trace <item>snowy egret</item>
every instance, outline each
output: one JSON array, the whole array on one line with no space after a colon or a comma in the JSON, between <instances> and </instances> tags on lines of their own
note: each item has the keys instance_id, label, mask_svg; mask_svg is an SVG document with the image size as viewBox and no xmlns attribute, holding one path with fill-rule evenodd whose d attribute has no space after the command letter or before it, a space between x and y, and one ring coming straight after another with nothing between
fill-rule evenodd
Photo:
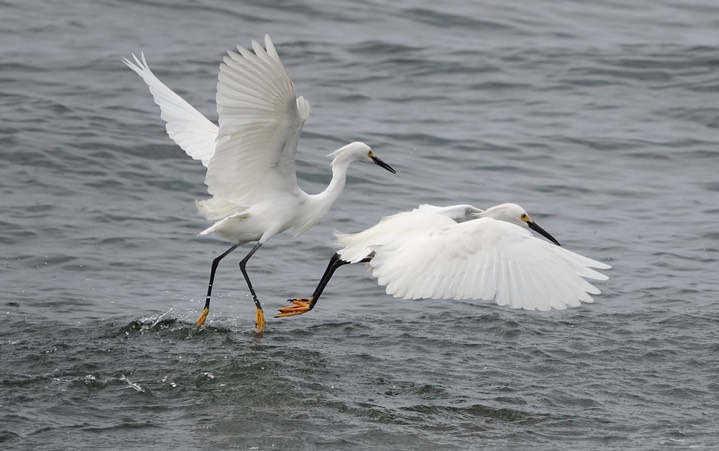
<instances>
[{"instance_id":1,"label":"snowy egret","mask_svg":"<svg viewBox=\"0 0 719 451\"><path fill-rule=\"evenodd\" d=\"M216 270L220 261L239 246L249 242L257 242L240 262L240 268L256 306L256 328L261 333L265 323L262 307L246 271L246 263L267 240L279 233L289 229L299 234L314 226L325 216L344 189L348 167L355 161L373 163L393 173L394 169L377 157L369 146L360 142L353 142L331 153L332 178L327 188L319 194L309 195L297 186L295 153L303 125L309 115L311 105L304 97L296 97L293 85L268 35L265 35L265 48L253 39L251 51L239 46L237 53L231 49L220 64L216 97L219 127L210 121L158 79L152 72L142 54L140 59L133 54L134 62L123 58L123 62L144 80L160 109L169 136L191 157L200 160L207 169L205 180L211 198L196 202L198 210L214 224L201 232L201 236L214 233L235 244L212 261L204 310L196 322L198 327L203 326L209 311L210 299Z\"/></svg>"},{"instance_id":2,"label":"snowy egret","mask_svg":"<svg viewBox=\"0 0 719 451\"><path fill-rule=\"evenodd\" d=\"M600 294L599 290L584 279L607 280L607 276L592 269L610 269L609 265L585 257L565 249L547 232L537 225L521 206L510 203L495 206L484 211L469 205L456 205L445 207L422 205L416 209L386 217L374 226L356 234L336 234L336 242L344 247L333 255L312 297L291 299L291 306L281 308L277 318L306 313L313 308L336 269L345 264L366 262L373 277L393 296L408 299L426 298L495 300L497 304L530 310L563 309L594 301L590 294ZM548 239L550 243L534 236L526 229L531 229Z\"/></svg>"}]
</instances>

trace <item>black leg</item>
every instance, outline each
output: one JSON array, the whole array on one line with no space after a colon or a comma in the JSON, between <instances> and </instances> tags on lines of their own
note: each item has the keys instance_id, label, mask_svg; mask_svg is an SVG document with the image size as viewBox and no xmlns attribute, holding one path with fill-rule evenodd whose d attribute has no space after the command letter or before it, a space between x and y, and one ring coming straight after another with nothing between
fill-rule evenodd
<instances>
[{"instance_id":1,"label":"black leg","mask_svg":"<svg viewBox=\"0 0 719 451\"><path fill-rule=\"evenodd\" d=\"M309 310L312 310L319 299L326 286L336 270L340 267L346 264L349 264L349 262L342 260L339 254L335 253L331 258L325 271L312 295L310 304L309 305Z\"/></svg>"},{"instance_id":2,"label":"black leg","mask_svg":"<svg viewBox=\"0 0 719 451\"><path fill-rule=\"evenodd\" d=\"M218 266L220 261L226 256L237 248L240 244L235 244L222 254L214 259L212 263L205 305L203 311L203 312L196 322L198 327L204 325L205 320L209 310L212 289L216 272Z\"/></svg>"},{"instance_id":3,"label":"black leg","mask_svg":"<svg viewBox=\"0 0 719 451\"><path fill-rule=\"evenodd\" d=\"M351 263L341 259L340 255L335 253L331 258L326 269L312 295L310 298L301 298L289 299L288 301L292 306L279 309L280 313L275 317L284 317L298 315L305 313L314 308L322 293L335 271L341 266ZM369 257L361 261L364 262L371 261Z\"/></svg>"},{"instance_id":4,"label":"black leg","mask_svg":"<svg viewBox=\"0 0 719 451\"><path fill-rule=\"evenodd\" d=\"M257 308L260 309L262 308L261 304L254 290L249 277L246 271L246 263L253 255L263 244L258 242L243 259L239 262L240 269L244 277L251 294L252 294L254 302Z\"/></svg>"},{"instance_id":5,"label":"black leg","mask_svg":"<svg viewBox=\"0 0 719 451\"><path fill-rule=\"evenodd\" d=\"M240 269L244 277L253 299L256 306L256 327L258 332L263 332L265 324L265 320L262 306L254 290L246 270L246 263L258 249L263 245L259 241L239 263Z\"/></svg>"}]
</instances>

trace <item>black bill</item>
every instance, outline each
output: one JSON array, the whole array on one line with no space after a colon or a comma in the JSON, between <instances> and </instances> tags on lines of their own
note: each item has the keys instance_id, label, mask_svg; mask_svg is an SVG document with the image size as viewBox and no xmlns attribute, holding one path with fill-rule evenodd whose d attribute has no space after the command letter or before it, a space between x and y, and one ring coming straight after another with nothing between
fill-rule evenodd
<instances>
[{"instance_id":1,"label":"black bill","mask_svg":"<svg viewBox=\"0 0 719 451\"><path fill-rule=\"evenodd\" d=\"M372 156L371 158L374 162L375 163L381 167L394 174L396 174L396 171L389 165L376 156Z\"/></svg>"},{"instance_id":2,"label":"black bill","mask_svg":"<svg viewBox=\"0 0 719 451\"><path fill-rule=\"evenodd\" d=\"M531 222L527 222L529 228L535 231L543 236L555 244L559 246L561 246L561 244L552 236L542 228L534 222L532 220Z\"/></svg>"}]
</instances>

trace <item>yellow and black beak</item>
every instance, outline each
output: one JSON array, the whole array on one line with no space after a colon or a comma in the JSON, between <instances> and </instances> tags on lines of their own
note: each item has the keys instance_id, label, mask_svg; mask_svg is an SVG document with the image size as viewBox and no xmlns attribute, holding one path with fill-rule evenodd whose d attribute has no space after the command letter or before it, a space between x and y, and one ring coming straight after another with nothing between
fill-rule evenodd
<instances>
[{"instance_id":1,"label":"yellow and black beak","mask_svg":"<svg viewBox=\"0 0 719 451\"><path fill-rule=\"evenodd\" d=\"M396 175L396 171L389 165L379 158L375 156L373 152L370 152L369 155L370 158L374 163L388 171Z\"/></svg>"},{"instance_id":2,"label":"yellow and black beak","mask_svg":"<svg viewBox=\"0 0 719 451\"><path fill-rule=\"evenodd\" d=\"M528 227L534 231L535 231L546 238L550 241L559 246L561 246L561 245L552 235L547 232L533 221L534 220L529 219L525 221L527 223Z\"/></svg>"}]
</instances>

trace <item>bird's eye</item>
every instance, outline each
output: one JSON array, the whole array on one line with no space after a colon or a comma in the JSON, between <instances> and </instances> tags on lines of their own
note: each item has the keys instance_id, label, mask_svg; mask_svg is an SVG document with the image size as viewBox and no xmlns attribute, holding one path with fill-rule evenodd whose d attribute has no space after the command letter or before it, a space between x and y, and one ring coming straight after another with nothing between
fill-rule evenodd
<instances>
[{"instance_id":1,"label":"bird's eye","mask_svg":"<svg viewBox=\"0 0 719 451\"><path fill-rule=\"evenodd\" d=\"M529 221L529 217L528 214L525 213L521 215L520 219L525 222L527 222Z\"/></svg>"},{"instance_id":2,"label":"bird's eye","mask_svg":"<svg viewBox=\"0 0 719 451\"><path fill-rule=\"evenodd\" d=\"M374 155L372 151L370 150L368 153L368 157L371 158L373 158Z\"/></svg>"}]
</instances>

